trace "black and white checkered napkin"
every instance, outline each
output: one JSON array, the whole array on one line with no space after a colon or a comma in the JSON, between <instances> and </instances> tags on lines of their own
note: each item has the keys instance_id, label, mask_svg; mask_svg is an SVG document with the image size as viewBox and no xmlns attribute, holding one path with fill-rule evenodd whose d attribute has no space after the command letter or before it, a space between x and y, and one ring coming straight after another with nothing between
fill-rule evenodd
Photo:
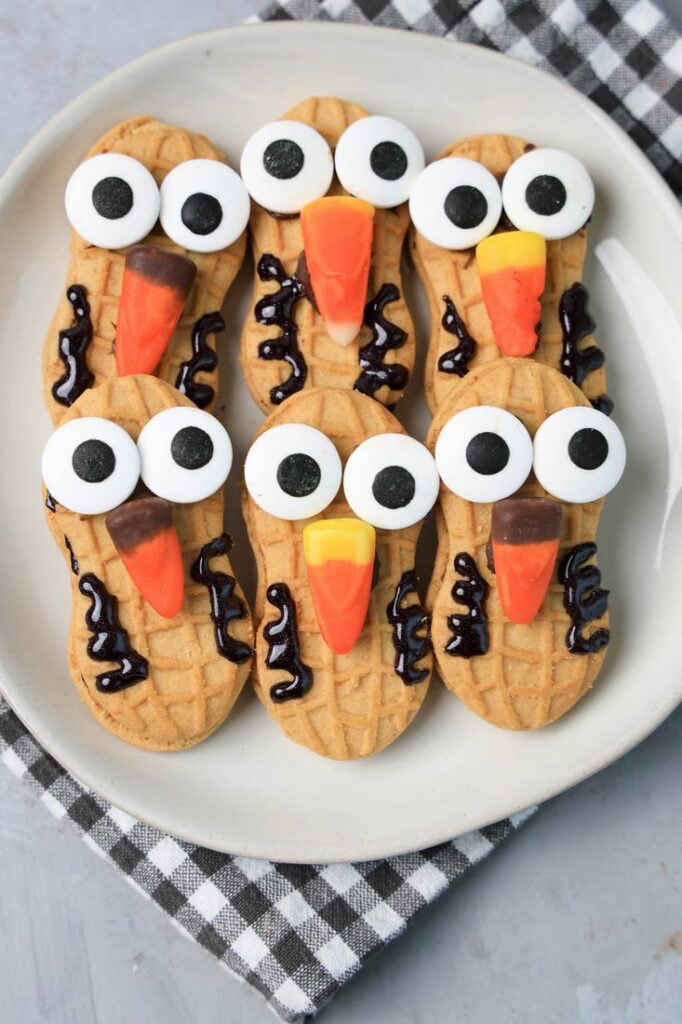
<instances>
[{"instance_id":1,"label":"black and white checkered napkin","mask_svg":"<svg viewBox=\"0 0 682 1024\"><path fill-rule=\"evenodd\" d=\"M315 1013L362 965L367 958L398 935L416 913L497 846L523 822L531 810L425 851L378 861L329 865L291 865L227 855L181 841L137 820L81 787L32 737L0 697L0 758L15 774L29 782L55 817L72 819L91 848L114 863L132 885L156 902L180 928L215 955L222 964L252 984L287 1022Z\"/></svg>"},{"instance_id":2,"label":"black and white checkered napkin","mask_svg":"<svg viewBox=\"0 0 682 1024\"><path fill-rule=\"evenodd\" d=\"M228 856L178 840L134 819L83 788L40 747L0 697L0 756L15 774L29 781L55 816L71 818L93 849L111 860L139 891L154 900L182 929L263 994L284 1020L293 1021L317 1011L362 965L368 956L396 937L417 912L509 836L531 811L422 852L361 864L299 866ZM416 29L485 45L562 75L612 115L650 157L677 193L682 191L682 42L650 0L404 0L284 0L268 5L262 18L331 18Z\"/></svg>"}]
</instances>

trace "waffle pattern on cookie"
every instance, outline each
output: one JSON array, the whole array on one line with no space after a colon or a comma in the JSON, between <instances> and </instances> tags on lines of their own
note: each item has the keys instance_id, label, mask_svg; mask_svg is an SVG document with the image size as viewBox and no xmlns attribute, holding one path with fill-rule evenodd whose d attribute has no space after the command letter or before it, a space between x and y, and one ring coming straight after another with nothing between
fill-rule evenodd
<instances>
[{"instance_id":1,"label":"waffle pattern on cookie","mask_svg":"<svg viewBox=\"0 0 682 1024\"><path fill-rule=\"evenodd\" d=\"M77 284L86 288L93 326L93 337L86 354L86 362L97 383L115 376L114 338L126 250L114 251L89 245L72 230L70 259L64 292L45 339L43 351L43 377L44 399L54 423L61 422L68 408L56 401L52 393L53 386L63 376L65 368L58 351L59 332L73 324L73 310L66 297L66 287ZM175 387L182 364L192 357L192 329L197 320L205 314L219 311L244 258L245 240L243 235L227 249L213 253L199 253L182 248L171 241L157 225L144 242L190 256L197 266L197 276L187 301L182 317L158 369L158 376ZM150 117L141 117L118 124L99 140L85 156L90 157L103 152L121 153L136 158L150 170L159 185L174 166L191 159L200 158L224 160L223 156L205 137L165 124ZM211 386L215 397L218 369L198 374L197 381ZM214 336L209 342L215 346Z\"/></svg>"},{"instance_id":2,"label":"waffle pattern on cookie","mask_svg":"<svg viewBox=\"0 0 682 1024\"><path fill-rule=\"evenodd\" d=\"M569 654L565 639L571 621L564 607L564 590L555 572L543 605L534 621L526 625L511 624L503 614L494 574L488 569L486 548L490 537L492 504L476 504L461 500L441 485L438 512L438 551L427 602L432 614L432 636L439 672L446 686L483 718L500 727L517 730L540 727L560 717L578 701L594 681L605 655L605 649L586 655ZM507 409L519 417L533 436L543 420L560 409L589 403L583 394L563 375L531 360L507 359L485 364L472 372L448 395L433 422L427 442L432 451L440 429L455 413L474 405L490 405ZM468 659L450 655L444 650L453 637L446 618L454 613L465 614L469 610L455 602L450 592L458 577L453 567L456 554L468 552L489 588L485 608L488 619L489 648L486 654ZM602 501L581 505L562 503L563 513L558 567L563 556L576 545L595 539ZM518 492L519 496L549 497L532 475ZM590 624L589 633L608 626L608 614Z\"/></svg>"},{"instance_id":3,"label":"waffle pattern on cookie","mask_svg":"<svg viewBox=\"0 0 682 1024\"><path fill-rule=\"evenodd\" d=\"M473 369L500 356L483 301L474 250L450 252L432 244L411 228L410 251L427 294L430 312L431 330L425 370L425 391L430 410L435 412L458 381L458 376L441 371L438 365L442 356L457 345L457 338L443 327L442 320L446 310L444 295L449 297L477 346L468 368ZM587 229L583 228L567 238L547 243L547 272L538 345L534 357L542 363L559 370L562 354L562 329L559 317L559 306L563 293L581 280L587 245ZM439 158L454 156L467 158L482 164L500 180L514 161L531 147L522 139L504 135L479 135L457 142L440 154ZM589 372L581 387L589 399L596 400L606 393L606 377L604 367ZM577 346L583 352L595 343L591 336L586 336Z\"/></svg>"},{"instance_id":4,"label":"waffle pattern on cookie","mask_svg":"<svg viewBox=\"0 0 682 1024\"><path fill-rule=\"evenodd\" d=\"M368 293L371 300L384 284L394 284L400 296L385 307L385 316L406 334L405 344L386 353L385 364L399 363L411 372L414 362L415 346L412 322L404 300L400 266L403 243L409 224L407 204L394 209L376 210ZM306 297L295 305L295 320L298 330L298 343L308 369L304 387L353 388L361 372L359 350L371 340L371 330L364 326L357 340L345 347L329 340L321 317ZM279 330L271 325L259 324L253 314L257 301L269 293L277 291L279 285L262 282L256 272L253 293L241 340L241 362L249 389L254 399L268 413L274 406L271 395L290 375L290 366L281 360L265 360L259 356L259 345L278 337ZM295 273L303 247L299 217L275 217L254 202L250 224L255 267L264 254L275 255L289 276ZM315 98L304 101L284 115L285 119L304 122L321 133L333 149L345 128L368 113L361 106L335 98ZM386 405L392 406L402 397L403 389L394 390L384 385L373 396ZM334 195L346 194L335 177L328 194Z\"/></svg>"},{"instance_id":5,"label":"waffle pattern on cookie","mask_svg":"<svg viewBox=\"0 0 682 1024\"><path fill-rule=\"evenodd\" d=\"M256 556L259 582L255 608L257 643L254 681L257 695L288 737L323 755L338 759L354 759L379 751L393 741L409 725L426 695L429 680L406 686L394 670L396 651L386 609L393 597L402 573L413 568L419 525L400 531L377 530L378 579L372 593L367 621L357 643L347 655L335 656L321 637L311 601L303 555L302 530L311 520L292 522L275 519L258 508L245 491L244 512L250 539ZM398 423L377 402L352 392L311 390L289 401L266 422L268 427L287 421L303 422L321 430L332 440L344 462L360 441L375 434L395 431ZM301 659L313 672L313 684L304 697L274 704L269 694L272 686L286 677L286 673L266 668L267 644L263 636L263 627L278 618L278 612L266 599L267 586L282 581L287 583L295 601ZM325 518L349 517L353 515L341 492L323 514ZM430 654L418 664L430 671L432 659Z\"/></svg>"},{"instance_id":6,"label":"waffle pattern on cookie","mask_svg":"<svg viewBox=\"0 0 682 1024\"><path fill-rule=\"evenodd\" d=\"M69 640L69 663L75 683L92 712L109 731L135 745L154 750L178 749L194 745L214 731L229 713L249 673L249 661L239 666L218 655L207 587L192 580L189 572L203 545L223 532L223 496L221 491L204 501L186 505L174 505L172 513L185 564L185 601L181 611L173 620L160 617L144 599L132 582L111 541L103 515L80 516L57 505L55 512L46 511L47 523L70 568L72 564L66 538L78 563L79 576L71 573L73 610ZM84 619L93 602L79 591L79 580L92 572L117 599L119 622L129 635L131 647L149 663L149 677L118 693L100 694L95 685L96 677L109 666L88 656L87 646L93 636ZM168 407L192 404L164 383L149 376L132 376L106 381L82 397L77 406L67 412L66 419L90 415L108 417L121 425L135 440L150 417ZM247 615L230 623L230 634L252 647L253 641L251 621L243 594L237 585L236 593L243 603ZM231 574L229 559L224 555L212 560L212 567Z\"/></svg>"}]
</instances>

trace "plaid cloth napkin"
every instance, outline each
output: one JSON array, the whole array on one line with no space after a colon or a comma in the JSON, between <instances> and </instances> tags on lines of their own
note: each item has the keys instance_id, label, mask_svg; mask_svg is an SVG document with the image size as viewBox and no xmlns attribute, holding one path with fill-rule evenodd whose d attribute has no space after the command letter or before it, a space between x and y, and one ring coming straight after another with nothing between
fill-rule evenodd
<instances>
[{"instance_id":1,"label":"plaid cloth napkin","mask_svg":"<svg viewBox=\"0 0 682 1024\"><path fill-rule=\"evenodd\" d=\"M13 772L30 783L53 814L71 819L94 850L110 860L139 891L156 902L184 931L262 993L281 1017L292 1022L317 1012L336 990L357 972L368 956L395 938L418 911L507 838L533 810L438 846L413 854L359 864L300 866L229 856L181 841L139 822L83 788L42 749L0 697L0 756ZM682 42L650 0L409 0L282 0L265 8L261 19L333 19L414 29L485 45L561 75L605 109L645 151L679 195L682 189Z\"/></svg>"}]
</instances>

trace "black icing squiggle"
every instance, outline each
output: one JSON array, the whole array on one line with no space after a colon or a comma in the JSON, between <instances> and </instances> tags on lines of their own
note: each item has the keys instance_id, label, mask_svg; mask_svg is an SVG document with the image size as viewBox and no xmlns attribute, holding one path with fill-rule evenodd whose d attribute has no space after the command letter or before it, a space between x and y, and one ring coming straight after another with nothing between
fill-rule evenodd
<instances>
[{"instance_id":1,"label":"black icing squiggle","mask_svg":"<svg viewBox=\"0 0 682 1024\"><path fill-rule=\"evenodd\" d=\"M444 295L445 311L441 322L444 329L449 333L459 339L458 345L441 356L438 362L438 368L441 372L458 375L462 379L469 371L469 364L475 352L476 342L470 334L453 301L448 295Z\"/></svg>"},{"instance_id":2,"label":"black icing squiggle","mask_svg":"<svg viewBox=\"0 0 682 1024\"><path fill-rule=\"evenodd\" d=\"M307 365L298 344L298 331L294 317L295 304L305 295L304 285L293 275L287 275L280 260L272 254L266 253L259 259L257 271L261 281L274 281L280 285L279 291L267 294L257 302L254 311L256 321L260 324L278 326L282 332L279 337L261 342L257 348L260 359L284 361L291 367L291 373L287 379L270 390L270 401L277 405L304 387L307 376Z\"/></svg>"},{"instance_id":3,"label":"black icing squiggle","mask_svg":"<svg viewBox=\"0 0 682 1024\"><path fill-rule=\"evenodd\" d=\"M581 282L576 282L562 293L559 305L559 318L562 330L562 351L560 366L561 372L581 388L588 374L602 367L606 361L603 351L593 344L581 350L577 345L595 330L596 324L588 309L589 295L587 288ZM590 403L597 409L609 416L613 408L613 401L604 393Z\"/></svg>"},{"instance_id":4,"label":"black icing squiggle","mask_svg":"<svg viewBox=\"0 0 682 1024\"><path fill-rule=\"evenodd\" d=\"M446 645L445 652L451 655L467 658L487 653L489 645L487 627L487 618L484 608L488 585L479 574L474 559L467 552L461 552L454 557L454 569L465 580L457 580L452 589L451 594L456 603L464 605L470 609L469 614L455 614L448 616L447 623L453 634L452 640Z\"/></svg>"},{"instance_id":5,"label":"black icing squiggle","mask_svg":"<svg viewBox=\"0 0 682 1024\"><path fill-rule=\"evenodd\" d=\"M597 545L591 542L575 545L561 561L558 573L559 581L564 585L564 606L572 621L566 635L566 645L569 652L583 655L597 652L608 644L610 639L610 631L605 628L596 629L589 637L583 634L583 627L601 617L607 612L609 591L601 588L601 573L595 565L584 565L597 553Z\"/></svg>"},{"instance_id":6,"label":"black icing squiggle","mask_svg":"<svg viewBox=\"0 0 682 1024\"><path fill-rule=\"evenodd\" d=\"M273 685L270 690L270 696L273 702L279 703L292 699L302 698L311 688L313 681L311 669L301 661L297 630L295 606L288 586L284 583L276 583L267 588L267 599L280 613L279 618L264 626L263 635L268 645L266 664L267 668L289 672L292 678Z\"/></svg>"},{"instance_id":7,"label":"black icing squiggle","mask_svg":"<svg viewBox=\"0 0 682 1024\"><path fill-rule=\"evenodd\" d=\"M66 296L73 310L74 322L71 326L60 331L58 339L58 350L59 356L65 367L65 372L52 386L51 393L56 402L67 407L72 405L83 392L92 386L94 378L86 363L86 352L92 340L93 330L86 290L82 285L74 284L67 289Z\"/></svg>"},{"instance_id":8,"label":"black icing squiggle","mask_svg":"<svg viewBox=\"0 0 682 1024\"><path fill-rule=\"evenodd\" d=\"M69 554L70 560L70 568L74 575L79 575L80 568L78 560L75 555L70 539L67 535L64 535L64 541L65 547Z\"/></svg>"},{"instance_id":9,"label":"black icing squiggle","mask_svg":"<svg viewBox=\"0 0 682 1024\"><path fill-rule=\"evenodd\" d=\"M91 606L85 615L86 626L93 635L87 646L87 652L93 660L119 663L119 669L99 674L95 681L96 688L103 693L115 693L127 688L147 678L149 669L147 660L132 648L127 631L122 627L118 618L118 602L94 573L87 573L79 581L79 591L91 600Z\"/></svg>"},{"instance_id":10,"label":"black icing squiggle","mask_svg":"<svg viewBox=\"0 0 682 1024\"><path fill-rule=\"evenodd\" d=\"M417 593L417 579L415 570L404 571L399 581L393 598L387 607L387 617L393 628L393 640L396 651L395 669L405 685L412 685L423 681L429 674L428 668L418 668L416 663L427 655L432 648L428 633L429 627L429 618L419 601L404 607L403 602L409 593Z\"/></svg>"},{"instance_id":11,"label":"black icing squiggle","mask_svg":"<svg viewBox=\"0 0 682 1024\"><path fill-rule=\"evenodd\" d=\"M236 579L225 572L211 570L210 561L214 557L227 554L232 546L232 540L228 533L224 533L202 547L191 569L191 576L197 582L206 586L209 590L211 618L214 624L214 633L218 652L229 661L240 665L250 658L252 651L248 645L230 636L227 630L231 621L246 618L247 612L244 604L235 593Z\"/></svg>"},{"instance_id":12,"label":"black icing squiggle","mask_svg":"<svg viewBox=\"0 0 682 1024\"><path fill-rule=\"evenodd\" d=\"M384 314L385 306L400 299L400 292L393 283L385 283L380 288L376 296L367 303L364 313L364 324L372 330L372 336L369 342L360 348L359 355L360 373L354 384L354 389L372 398L381 387L385 386L394 391L402 391L408 382L409 374L407 367L400 363L385 363L386 352L403 347L408 335L402 328L388 320Z\"/></svg>"},{"instance_id":13,"label":"black icing squiggle","mask_svg":"<svg viewBox=\"0 0 682 1024\"><path fill-rule=\"evenodd\" d=\"M225 328L225 322L220 312L206 313L193 325L191 337L192 357L181 364L174 386L202 410L211 404L215 395L215 391L211 384L196 382L196 374L200 372L211 372L217 367L217 352L208 344L207 335L222 332Z\"/></svg>"}]
</instances>

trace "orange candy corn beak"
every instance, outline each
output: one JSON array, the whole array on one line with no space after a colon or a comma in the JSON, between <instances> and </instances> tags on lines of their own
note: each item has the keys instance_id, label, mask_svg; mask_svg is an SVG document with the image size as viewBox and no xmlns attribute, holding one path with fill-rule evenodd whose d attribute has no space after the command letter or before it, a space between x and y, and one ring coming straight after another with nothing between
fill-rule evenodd
<instances>
[{"instance_id":1,"label":"orange candy corn beak","mask_svg":"<svg viewBox=\"0 0 682 1024\"><path fill-rule=\"evenodd\" d=\"M497 344L504 356L526 356L533 353L537 345L537 329L541 316L540 298L545 288L546 264L546 242L539 234L523 231L512 231L492 235L480 242L475 250L483 298Z\"/></svg>"},{"instance_id":2,"label":"orange candy corn beak","mask_svg":"<svg viewBox=\"0 0 682 1024\"><path fill-rule=\"evenodd\" d=\"M330 338L341 345L348 345L355 339L363 323L367 293L372 246L374 207L362 200L344 196L321 197L303 207L300 215L306 263L316 303Z\"/></svg>"},{"instance_id":3,"label":"orange candy corn beak","mask_svg":"<svg viewBox=\"0 0 682 1024\"><path fill-rule=\"evenodd\" d=\"M184 578L182 558L178 538L172 521L171 506L163 499L152 497L136 499L127 502L110 512L106 518L106 526L119 555L137 589L158 614L166 618L173 618L181 609L184 597Z\"/></svg>"},{"instance_id":4,"label":"orange candy corn beak","mask_svg":"<svg viewBox=\"0 0 682 1024\"><path fill-rule=\"evenodd\" d=\"M494 566L500 598L505 615L513 623L525 624L533 621L543 603L553 572L558 552L562 512L561 505L548 499L522 498L510 498L494 504L492 516L492 549Z\"/></svg>"},{"instance_id":5,"label":"orange candy corn beak","mask_svg":"<svg viewBox=\"0 0 682 1024\"><path fill-rule=\"evenodd\" d=\"M136 245L129 250L125 261L116 329L115 352L118 376L153 373L166 349L180 318L197 271L195 264L188 257L149 245Z\"/></svg>"},{"instance_id":6,"label":"orange candy corn beak","mask_svg":"<svg viewBox=\"0 0 682 1024\"><path fill-rule=\"evenodd\" d=\"M315 521L303 530L304 554L313 604L321 634L332 651L337 654L345 654L351 650L362 630L369 606L375 554L375 532L373 527L357 519L330 519Z\"/></svg>"}]
</instances>

